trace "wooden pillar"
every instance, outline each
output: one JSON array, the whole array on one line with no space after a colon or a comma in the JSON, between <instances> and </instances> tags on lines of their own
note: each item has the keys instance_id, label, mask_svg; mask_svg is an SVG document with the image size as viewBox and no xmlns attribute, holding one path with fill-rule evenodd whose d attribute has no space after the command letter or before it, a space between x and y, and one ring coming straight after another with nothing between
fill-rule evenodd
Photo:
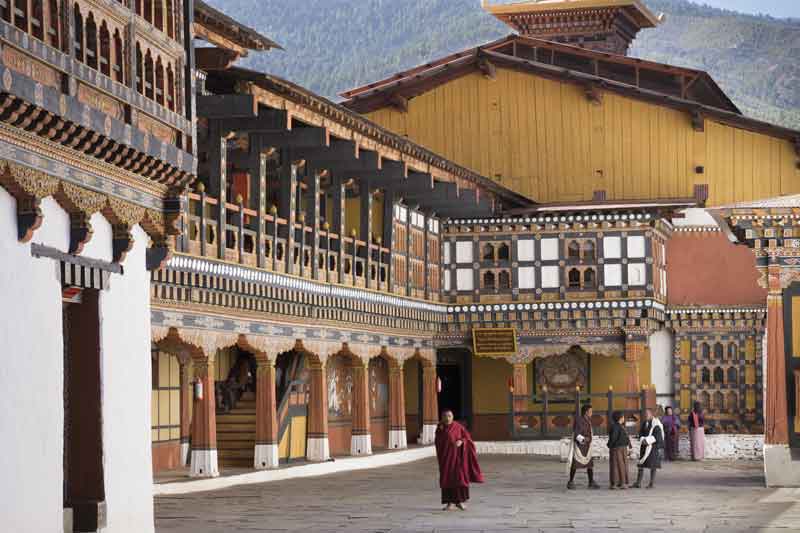
<instances>
[{"instance_id":1,"label":"wooden pillar","mask_svg":"<svg viewBox=\"0 0 800 533\"><path fill-rule=\"evenodd\" d=\"M257 166L256 170L257 174L255 197L257 201L256 209L257 213L256 238L256 246L255 248L258 268L265 268L267 263L265 253L265 248L264 243L266 238L267 232L265 217L267 213L266 199L267 189L267 156L263 151L263 145L261 136L251 136L251 144L250 148L252 158L256 160Z\"/></svg>"},{"instance_id":2,"label":"wooden pillar","mask_svg":"<svg viewBox=\"0 0 800 533\"><path fill-rule=\"evenodd\" d=\"M405 296L412 296L412 242L411 230L412 226L411 221L411 206L408 206L407 214L405 222L406 228L406 261L405 268L406 279ZM437 418L437 424L438 422L438 416Z\"/></svg>"},{"instance_id":3,"label":"wooden pillar","mask_svg":"<svg viewBox=\"0 0 800 533\"><path fill-rule=\"evenodd\" d=\"M433 444L435 437L435 431L438 424L438 400L437 381L436 366L426 361L423 365L423 422L421 439L420 440L421 444Z\"/></svg>"},{"instance_id":4,"label":"wooden pillar","mask_svg":"<svg viewBox=\"0 0 800 533\"><path fill-rule=\"evenodd\" d=\"M373 219L372 214L373 196L369 181L365 179L360 182L360 196L359 194L361 215L360 228L360 237L366 244L366 251L364 265L365 288L372 288L371 283L371 261L372 225Z\"/></svg>"},{"instance_id":5,"label":"wooden pillar","mask_svg":"<svg viewBox=\"0 0 800 533\"><path fill-rule=\"evenodd\" d=\"M256 437L254 459L254 467L257 470L278 468L277 413L275 370L273 362L263 355L256 355L257 364L256 379Z\"/></svg>"},{"instance_id":6,"label":"wooden pillar","mask_svg":"<svg viewBox=\"0 0 800 533\"><path fill-rule=\"evenodd\" d=\"M285 265L287 273L293 273L294 242L295 238L296 202L297 166L288 161L288 154L285 150L282 155L283 161L283 165L280 180L280 196L278 210L278 215L287 221L285 238L286 242L284 257Z\"/></svg>"},{"instance_id":7,"label":"wooden pillar","mask_svg":"<svg viewBox=\"0 0 800 533\"><path fill-rule=\"evenodd\" d=\"M214 386L214 359L207 356L196 357L193 361L195 376L195 381L201 383L203 397L199 398L194 394L192 429L191 450L191 462L190 477L215 477L219 476L216 439L216 422Z\"/></svg>"},{"instance_id":8,"label":"wooden pillar","mask_svg":"<svg viewBox=\"0 0 800 533\"><path fill-rule=\"evenodd\" d=\"M338 255L337 259L338 275L338 284L344 283L344 270L343 266L345 246L343 240L346 235L346 206L345 183L340 175L334 175L331 186L332 196L332 231L338 235Z\"/></svg>"},{"instance_id":9,"label":"wooden pillar","mask_svg":"<svg viewBox=\"0 0 800 533\"><path fill-rule=\"evenodd\" d=\"M526 411L529 397L528 371L526 363L513 363L513 370L512 380L513 388L513 408L515 413L521 413ZM514 421L515 426L519 427L519 424L523 417L518 415Z\"/></svg>"},{"instance_id":10,"label":"wooden pillar","mask_svg":"<svg viewBox=\"0 0 800 533\"><path fill-rule=\"evenodd\" d=\"M369 394L368 373L366 365L362 360L358 359L352 361L351 368L353 379L353 388L352 395L353 399L352 418L351 455L355 456L368 455L372 454L370 426Z\"/></svg>"},{"instance_id":11,"label":"wooden pillar","mask_svg":"<svg viewBox=\"0 0 800 533\"><path fill-rule=\"evenodd\" d=\"M389 449L403 449L407 448L407 436L405 418L404 374L403 367L396 363L389 365Z\"/></svg>"},{"instance_id":12,"label":"wooden pillar","mask_svg":"<svg viewBox=\"0 0 800 533\"><path fill-rule=\"evenodd\" d=\"M646 353L647 347L647 336L640 333L634 333L628 332L626 336L624 360L624 364L626 369L625 376L625 393L632 393L639 394L641 389L640 378L640 362ZM632 410L636 411L640 409L640 400L636 397L630 397L625 400L626 409Z\"/></svg>"},{"instance_id":13,"label":"wooden pillar","mask_svg":"<svg viewBox=\"0 0 800 533\"><path fill-rule=\"evenodd\" d=\"M788 425L788 411L787 378L784 332L784 317L783 298L781 282L781 266L772 264L768 268L767 326L766 395L764 406L765 430L765 445L788 445L789 440Z\"/></svg>"},{"instance_id":14,"label":"wooden pillar","mask_svg":"<svg viewBox=\"0 0 800 533\"><path fill-rule=\"evenodd\" d=\"M227 165L226 160L227 142L217 120L211 120L209 127L209 161L211 194L216 196L218 202L217 219L217 231L218 257L224 260L226 252L226 245L227 215L226 211L227 193Z\"/></svg>"},{"instance_id":15,"label":"wooden pillar","mask_svg":"<svg viewBox=\"0 0 800 533\"><path fill-rule=\"evenodd\" d=\"M383 218L383 233L382 238L383 246L388 249L388 254L384 256L387 266L386 282L387 292L393 293L394 289L393 266L394 236L394 210L396 194L396 189L387 187L384 191Z\"/></svg>"},{"instance_id":16,"label":"wooden pillar","mask_svg":"<svg viewBox=\"0 0 800 533\"><path fill-rule=\"evenodd\" d=\"M186 466L189 462L189 448L191 433L191 407L193 398L192 394L191 371L191 359L180 363L180 460L182 466Z\"/></svg>"},{"instance_id":17,"label":"wooden pillar","mask_svg":"<svg viewBox=\"0 0 800 533\"><path fill-rule=\"evenodd\" d=\"M306 209L306 218L312 229L312 244L311 259L312 275L313 279L317 280L319 275L319 266L317 256L319 252L320 226L320 182L321 176L320 171L310 168L308 178L309 198Z\"/></svg>"},{"instance_id":18,"label":"wooden pillar","mask_svg":"<svg viewBox=\"0 0 800 533\"><path fill-rule=\"evenodd\" d=\"M327 461L330 457L330 453L328 437L328 413L327 390L324 365L317 361L312 361L309 366L310 397L309 402L309 413L306 456L309 461Z\"/></svg>"}]
</instances>

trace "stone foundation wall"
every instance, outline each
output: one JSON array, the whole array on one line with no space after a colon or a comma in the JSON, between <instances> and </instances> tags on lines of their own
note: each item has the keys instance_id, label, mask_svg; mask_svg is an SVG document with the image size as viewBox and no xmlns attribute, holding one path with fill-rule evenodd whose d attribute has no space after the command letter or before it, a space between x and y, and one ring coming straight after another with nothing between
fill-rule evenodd
<instances>
[{"instance_id":1,"label":"stone foundation wall","mask_svg":"<svg viewBox=\"0 0 800 533\"><path fill-rule=\"evenodd\" d=\"M728 434L706 435L705 444L705 459L742 460L762 460L764 439L762 435ZM569 452L570 438L563 438L559 440L531 441L510 441L476 442L477 451L481 454L504 454L537 455L560 457L561 461L566 462ZM594 457L601 459L608 459L607 436L595 436L592 445L592 453ZM683 434L680 439L679 446L679 459L690 460L689 434ZM638 459L639 451L639 439L632 439L633 449L629 455L632 460Z\"/></svg>"}]
</instances>

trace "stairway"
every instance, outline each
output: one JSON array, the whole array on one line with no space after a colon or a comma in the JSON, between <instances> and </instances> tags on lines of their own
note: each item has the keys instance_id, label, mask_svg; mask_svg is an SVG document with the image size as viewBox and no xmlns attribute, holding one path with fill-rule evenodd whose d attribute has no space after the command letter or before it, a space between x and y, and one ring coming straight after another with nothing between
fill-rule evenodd
<instances>
[{"instance_id":1,"label":"stairway","mask_svg":"<svg viewBox=\"0 0 800 533\"><path fill-rule=\"evenodd\" d=\"M219 463L221 467L252 468L254 461L254 451L256 435L256 407L255 394L251 392L245 392L230 412L223 414L217 414L216 420L217 424L217 446Z\"/></svg>"}]
</instances>

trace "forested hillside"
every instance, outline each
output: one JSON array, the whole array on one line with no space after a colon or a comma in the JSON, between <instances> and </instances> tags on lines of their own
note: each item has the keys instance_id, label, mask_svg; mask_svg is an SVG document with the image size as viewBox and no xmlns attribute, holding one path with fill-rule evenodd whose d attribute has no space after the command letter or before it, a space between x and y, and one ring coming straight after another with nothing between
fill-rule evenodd
<instances>
[{"instance_id":1,"label":"forested hillside","mask_svg":"<svg viewBox=\"0 0 800 533\"><path fill-rule=\"evenodd\" d=\"M284 77L334 99L339 92L448 53L486 42L507 35L511 30L481 10L480 0L208 0L215 6L279 42L286 50L253 55L245 60L244 65ZM800 130L800 22L746 15L689 3L685 0L645 0L653 11L667 13L667 21L656 29L643 31L635 43L632 55L644 58L708 71L746 114Z\"/></svg>"}]
</instances>

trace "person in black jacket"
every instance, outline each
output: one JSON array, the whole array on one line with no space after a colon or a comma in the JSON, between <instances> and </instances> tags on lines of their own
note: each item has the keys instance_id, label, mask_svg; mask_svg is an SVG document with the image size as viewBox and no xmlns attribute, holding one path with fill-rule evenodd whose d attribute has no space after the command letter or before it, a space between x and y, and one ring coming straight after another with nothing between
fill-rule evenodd
<instances>
[{"instance_id":1,"label":"person in black jacket","mask_svg":"<svg viewBox=\"0 0 800 533\"><path fill-rule=\"evenodd\" d=\"M640 488L643 477L644 468L650 469L650 481L647 488L653 488L657 469L661 468L661 454L664 444L664 433L663 426L658 418L654 418L652 409L647 409L645 413L645 420L642 424L639 432L640 442L640 457L638 463L638 474L636 483L634 485L635 488Z\"/></svg>"},{"instance_id":2,"label":"person in black jacket","mask_svg":"<svg viewBox=\"0 0 800 533\"><path fill-rule=\"evenodd\" d=\"M629 437L624 427L624 417L623 413L619 411L612 412L612 425L610 429L607 445L609 449L610 469L610 489L625 489L629 487L627 460L628 451L631 446Z\"/></svg>"}]
</instances>

